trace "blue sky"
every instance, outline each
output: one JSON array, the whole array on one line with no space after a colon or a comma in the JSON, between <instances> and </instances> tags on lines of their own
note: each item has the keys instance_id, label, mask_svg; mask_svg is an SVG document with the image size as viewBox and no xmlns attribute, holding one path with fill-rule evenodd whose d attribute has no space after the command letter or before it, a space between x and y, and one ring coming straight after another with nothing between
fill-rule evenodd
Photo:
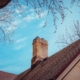
<instances>
[{"instance_id":1,"label":"blue sky","mask_svg":"<svg viewBox=\"0 0 80 80\"><path fill-rule=\"evenodd\" d=\"M48 42L49 45L48 50L49 48L48 53L49 57L50 56L54 54L55 52L59 51L62 47L62 46L56 43L55 43L59 36L64 33L65 35L65 29L67 26L68 30L71 25L72 27L73 21L79 20L80 22L79 16L80 18L79 8L75 6L77 5L75 3L73 7L69 7L70 5L68 1L67 2L66 0L65 5L68 6L73 13L72 14L68 11L66 11L67 15L63 23L61 25L61 19L59 15L59 17L60 19L56 22L58 27L57 30L58 31L54 34L55 29L53 23L53 19L51 15L51 13L48 17L47 26L43 28L44 22L46 18L47 12L47 10L45 10L45 11L41 13L41 18L39 18L37 14L35 14L34 10L32 8L28 7L25 6L24 1L23 4L23 9L21 9L19 13L19 8L18 10L16 7L15 12L15 14L13 14L13 19L12 24L17 26L12 28L14 29L11 29L11 27L10 25L7 29L9 30L14 30L15 33L13 37L14 43L10 43L10 44L8 43L4 44L0 43L0 70L2 71L11 72L9 73L19 74L29 68L30 68L31 64L32 54L32 42L35 37L38 36L42 38L45 38ZM60 48L57 46L61 46ZM23 16L20 15L23 14ZM13 7L12 9L14 9Z\"/></svg>"}]
</instances>

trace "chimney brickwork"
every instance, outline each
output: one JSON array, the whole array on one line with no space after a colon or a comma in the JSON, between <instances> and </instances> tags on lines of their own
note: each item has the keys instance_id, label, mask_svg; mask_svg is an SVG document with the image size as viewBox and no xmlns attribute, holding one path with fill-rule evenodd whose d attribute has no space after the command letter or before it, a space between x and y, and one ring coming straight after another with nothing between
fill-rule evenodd
<instances>
[{"instance_id":1,"label":"chimney brickwork","mask_svg":"<svg viewBox=\"0 0 80 80\"><path fill-rule=\"evenodd\" d=\"M43 38L36 37L33 41L33 53L32 64L33 66L36 62L41 61L46 58L48 57L48 42Z\"/></svg>"}]
</instances>

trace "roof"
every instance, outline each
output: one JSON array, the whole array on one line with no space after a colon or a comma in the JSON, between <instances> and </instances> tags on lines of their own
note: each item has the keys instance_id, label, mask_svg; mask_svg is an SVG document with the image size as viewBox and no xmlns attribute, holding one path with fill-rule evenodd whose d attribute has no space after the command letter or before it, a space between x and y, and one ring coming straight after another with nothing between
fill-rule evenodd
<instances>
[{"instance_id":1,"label":"roof","mask_svg":"<svg viewBox=\"0 0 80 80\"><path fill-rule=\"evenodd\" d=\"M27 70L19 75L15 80L55 80L59 75L69 64L79 53L80 51L80 39L76 41L65 48L58 52L53 55L46 60L45 60L40 63L33 69L31 69Z\"/></svg>"},{"instance_id":2,"label":"roof","mask_svg":"<svg viewBox=\"0 0 80 80\"><path fill-rule=\"evenodd\" d=\"M17 75L5 72L1 71L0 72L0 80L14 80L17 76Z\"/></svg>"},{"instance_id":3,"label":"roof","mask_svg":"<svg viewBox=\"0 0 80 80\"><path fill-rule=\"evenodd\" d=\"M31 69L29 69L23 72L17 76L16 80L20 80L24 77L22 76L25 76L29 73Z\"/></svg>"}]
</instances>

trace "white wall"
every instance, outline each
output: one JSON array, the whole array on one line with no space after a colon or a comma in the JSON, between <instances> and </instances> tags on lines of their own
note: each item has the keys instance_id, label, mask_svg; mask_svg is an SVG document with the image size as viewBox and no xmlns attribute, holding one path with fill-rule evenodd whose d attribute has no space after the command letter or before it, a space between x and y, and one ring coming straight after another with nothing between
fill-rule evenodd
<instances>
[{"instance_id":1,"label":"white wall","mask_svg":"<svg viewBox=\"0 0 80 80\"><path fill-rule=\"evenodd\" d=\"M80 60L79 62L80 58L80 53L72 62L62 73L56 80L80 80Z\"/></svg>"}]
</instances>

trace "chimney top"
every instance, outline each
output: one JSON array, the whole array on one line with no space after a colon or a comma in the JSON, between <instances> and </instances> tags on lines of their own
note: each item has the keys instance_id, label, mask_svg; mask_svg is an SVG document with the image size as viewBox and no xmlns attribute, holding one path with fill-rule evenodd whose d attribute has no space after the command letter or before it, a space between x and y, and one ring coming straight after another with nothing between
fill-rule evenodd
<instances>
[{"instance_id":1,"label":"chimney top","mask_svg":"<svg viewBox=\"0 0 80 80\"><path fill-rule=\"evenodd\" d=\"M33 41L33 45L35 42L45 43L44 44L48 45L47 39L46 41L44 38L40 38L38 35Z\"/></svg>"},{"instance_id":2,"label":"chimney top","mask_svg":"<svg viewBox=\"0 0 80 80\"><path fill-rule=\"evenodd\" d=\"M46 58L48 57L48 42L43 38L41 38L37 36L33 41L33 52L32 65L34 65L38 62L42 61Z\"/></svg>"}]
</instances>

